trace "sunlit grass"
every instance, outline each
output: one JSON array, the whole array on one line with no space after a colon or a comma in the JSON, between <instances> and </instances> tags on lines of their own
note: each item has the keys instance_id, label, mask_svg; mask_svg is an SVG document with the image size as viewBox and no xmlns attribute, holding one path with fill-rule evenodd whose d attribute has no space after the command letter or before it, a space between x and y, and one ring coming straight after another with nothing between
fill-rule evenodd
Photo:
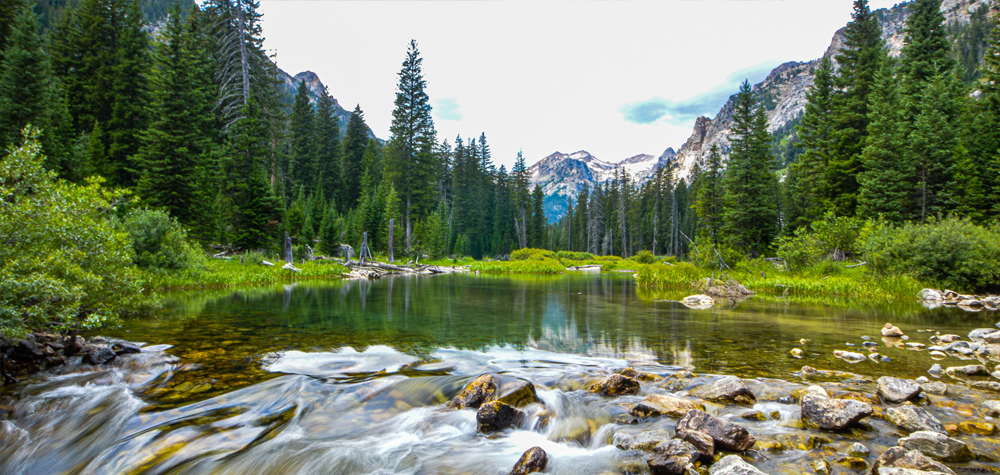
<instances>
[{"instance_id":1,"label":"sunlit grass","mask_svg":"<svg viewBox=\"0 0 1000 475\"><path fill-rule=\"evenodd\" d=\"M271 284L307 280L340 278L349 270L337 263L321 260L294 264L301 272L281 268L284 262L278 261L272 266L266 266L256 262L242 263L238 260L208 259L203 265L188 269L173 271L164 270L152 271L143 271L144 289L156 291L171 290L223 288L242 286Z\"/></svg>"},{"instance_id":2,"label":"sunlit grass","mask_svg":"<svg viewBox=\"0 0 1000 475\"><path fill-rule=\"evenodd\" d=\"M478 271L486 273L517 273L540 274L558 274L566 271L565 265L556 260L544 258L545 259L531 260L489 261L478 261L471 264L470 269L474 271Z\"/></svg>"}]
</instances>

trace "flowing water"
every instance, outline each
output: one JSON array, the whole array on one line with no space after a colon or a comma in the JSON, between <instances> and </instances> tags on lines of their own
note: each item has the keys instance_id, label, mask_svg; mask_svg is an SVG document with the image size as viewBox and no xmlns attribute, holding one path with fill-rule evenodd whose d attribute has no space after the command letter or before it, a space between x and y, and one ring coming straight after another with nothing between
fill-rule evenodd
<instances>
[{"instance_id":1,"label":"flowing water","mask_svg":"<svg viewBox=\"0 0 1000 475\"><path fill-rule=\"evenodd\" d=\"M902 327L914 342L928 343L933 332L964 334L975 328L994 326L998 315L945 308L927 309L915 302L884 306L833 307L757 299L695 311L673 302L684 294L641 292L628 275L582 274L540 278L449 275L290 285L264 289L177 294L158 315L103 332L104 337L145 343L143 354L122 356L105 368L73 364L0 390L0 474L505 474L528 447L541 446L549 455L548 474L647 473L644 454L615 448L622 435L647 430L672 431L677 419L664 418L625 425L620 417L646 394L670 392L680 395L725 373L743 377L759 397L754 409L773 416L763 422L738 419L748 408L709 405L709 411L747 426L761 440L752 460L770 473L801 473L816 456L837 459L852 442L864 441L876 455L902 435L878 418L864 428L841 433L812 434L798 423L798 406L781 397L808 383L801 366L852 373L827 373L829 387L872 394L877 376L919 377L934 363L927 352L891 347L880 341L879 330L887 321ZM488 436L477 433L475 410L449 410L444 405L476 376L490 371L532 381L543 404L525 407L526 418L515 428ZM644 383L641 395L607 399L584 390L584 386L628 366L662 376L663 381ZM957 387L936 413L945 423L981 418L976 410L983 394ZM966 438L980 460L962 466L983 470L998 466L997 439L985 437ZM870 336L891 361L850 363L832 356L835 349L865 352L862 336ZM806 353L801 360L788 354L796 346ZM953 357L942 366L968 364ZM684 370L695 374L686 378L673 377Z\"/></svg>"}]
</instances>

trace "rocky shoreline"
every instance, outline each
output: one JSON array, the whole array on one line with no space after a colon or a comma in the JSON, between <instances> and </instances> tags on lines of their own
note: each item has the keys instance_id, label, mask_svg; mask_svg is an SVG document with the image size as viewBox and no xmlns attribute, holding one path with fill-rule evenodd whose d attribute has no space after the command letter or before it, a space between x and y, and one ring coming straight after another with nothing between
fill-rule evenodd
<instances>
[{"instance_id":1,"label":"rocky shoreline","mask_svg":"<svg viewBox=\"0 0 1000 475\"><path fill-rule=\"evenodd\" d=\"M16 383L21 376L72 364L105 365L121 355L138 353L142 351L139 344L122 340L109 340L99 336L87 339L78 335L74 332L67 335L35 332L19 340L0 340L0 376L5 384Z\"/></svg>"}]
</instances>

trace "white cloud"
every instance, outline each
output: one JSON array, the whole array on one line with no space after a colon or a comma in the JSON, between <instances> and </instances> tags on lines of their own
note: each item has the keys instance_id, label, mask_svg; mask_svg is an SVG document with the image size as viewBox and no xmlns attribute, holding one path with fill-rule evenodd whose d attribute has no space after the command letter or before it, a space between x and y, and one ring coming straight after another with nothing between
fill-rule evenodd
<instances>
[{"instance_id":1,"label":"white cloud","mask_svg":"<svg viewBox=\"0 0 1000 475\"><path fill-rule=\"evenodd\" d=\"M315 72L348 110L359 102L375 134L387 139L398 73L410 38L418 41L428 92L436 109L436 124L441 138L487 135L495 162L511 166L520 148L531 163L557 150L565 152L584 149L605 160L617 160L640 153L658 154L668 147L679 147L689 135L695 112L700 99L725 97L734 73L766 64L815 59L825 51L834 32L850 20L851 0L652 2L391 2L262 0L261 7L267 49L276 52L278 65L292 74L308 69ZM627 121L622 108L654 99L674 108L673 120ZM879 1L872 8L892 5Z\"/></svg>"}]
</instances>

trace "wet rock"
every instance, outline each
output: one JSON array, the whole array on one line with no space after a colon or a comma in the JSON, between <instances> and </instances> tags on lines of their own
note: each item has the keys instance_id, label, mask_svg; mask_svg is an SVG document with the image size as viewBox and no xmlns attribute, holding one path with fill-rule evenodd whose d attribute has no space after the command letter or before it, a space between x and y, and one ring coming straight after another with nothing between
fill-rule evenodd
<instances>
[{"instance_id":1,"label":"wet rock","mask_svg":"<svg viewBox=\"0 0 1000 475\"><path fill-rule=\"evenodd\" d=\"M706 400L718 403L730 403L750 405L756 403L756 397L746 384L739 378L735 376L726 376L706 388L699 391L699 395Z\"/></svg>"},{"instance_id":2,"label":"wet rock","mask_svg":"<svg viewBox=\"0 0 1000 475\"><path fill-rule=\"evenodd\" d=\"M996 400L987 400L981 403L982 410L986 416L995 417L1000 416L1000 401Z\"/></svg>"},{"instance_id":3,"label":"wet rock","mask_svg":"<svg viewBox=\"0 0 1000 475\"><path fill-rule=\"evenodd\" d=\"M690 430L703 432L711 437L717 447L737 451L743 451L753 446L756 440L745 428L737 424L724 421L699 410L691 410L681 418L677 425L677 431Z\"/></svg>"},{"instance_id":4,"label":"wet rock","mask_svg":"<svg viewBox=\"0 0 1000 475\"><path fill-rule=\"evenodd\" d=\"M678 439L686 441L696 448L700 455L700 460L710 460L714 454L715 450L714 440L709 435L699 431L685 430L680 430L674 437Z\"/></svg>"},{"instance_id":5,"label":"wet rock","mask_svg":"<svg viewBox=\"0 0 1000 475\"><path fill-rule=\"evenodd\" d=\"M740 417L741 419L755 421L767 421L767 416L760 411L748 411L741 414Z\"/></svg>"},{"instance_id":6,"label":"wet rock","mask_svg":"<svg viewBox=\"0 0 1000 475\"><path fill-rule=\"evenodd\" d=\"M1000 392L1000 382L990 381L979 381L968 384L972 387L979 389L988 390L998 392Z\"/></svg>"},{"instance_id":7,"label":"wet rock","mask_svg":"<svg viewBox=\"0 0 1000 475\"><path fill-rule=\"evenodd\" d=\"M141 353L141 348L134 343L126 341L119 341L114 344L111 349L115 354L119 356L125 354L134 354Z\"/></svg>"},{"instance_id":8,"label":"wet rock","mask_svg":"<svg viewBox=\"0 0 1000 475\"><path fill-rule=\"evenodd\" d=\"M497 400L506 404L516 407L522 407L527 405L541 402L537 396L536 390L533 384L529 381L519 378L499 376L500 384L497 392L498 396Z\"/></svg>"},{"instance_id":9,"label":"wet rock","mask_svg":"<svg viewBox=\"0 0 1000 475\"><path fill-rule=\"evenodd\" d=\"M810 395L822 397L829 397L828 393L825 389L818 385L810 385L803 390L802 396Z\"/></svg>"},{"instance_id":10,"label":"wet rock","mask_svg":"<svg viewBox=\"0 0 1000 475\"><path fill-rule=\"evenodd\" d=\"M928 369L927 373L931 374L933 376L939 376L943 373L943 369L940 365L935 363Z\"/></svg>"},{"instance_id":11,"label":"wet rock","mask_svg":"<svg viewBox=\"0 0 1000 475\"><path fill-rule=\"evenodd\" d=\"M944 352L935 350L936 351L929 351L929 355L930 355L932 359L939 360L946 358L948 356Z\"/></svg>"},{"instance_id":12,"label":"wet rock","mask_svg":"<svg viewBox=\"0 0 1000 475\"><path fill-rule=\"evenodd\" d=\"M898 378L883 376L878 379L877 394L884 400L890 403L899 403L916 397L921 392L921 387L915 382Z\"/></svg>"},{"instance_id":13,"label":"wet rock","mask_svg":"<svg viewBox=\"0 0 1000 475\"><path fill-rule=\"evenodd\" d=\"M62 356L50 356L45 359L45 364L44 366L46 369L64 365L67 363L66 357Z\"/></svg>"},{"instance_id":14,"label":"wet rock","mask_svg":"<svg viewBox=\"0 0 1000 475\"><path fill-rule=\"evenodd\" d=\"M683 475L687 473L688 466L693 462L699 459L700 455L699 451L691 444L681 439L674 439L664 442L653 448L654 453L647 458L647 464L652 474L657 475L661 474L666 475Z\"/></svg>"},{"instance_id":15,"label":"wet rock","mask_svg":"<svg viewBox=\"0 0 1000 475\"><path fill-rule=\"evenodd\" d=\"M926 345L922 343L914 342L909 342L904 344L906 349L915 350L919 351L920 350L924 350L926 347Z\"/></svg>"},{"instance_id":16,"label":"wet rock","mask_svg":"<svg viewBox=\"0 0 1000 475\"><path fill-rule=\"evenodd\" d=\"M648 396L641 402L635 406L629 412L636 417L649 417L665 415L671 417L681 417L689 411L693 409L705 410L704 404L686 399L667 395L654 394Z\"/></svg>"},{"instance_id":17,"label":"wet rock","mask_svg":"<svg viewBox=\"0 0 1000 475\"><path fill-rule=\"evenodd\" d=\"M82 360L84 364L99 365L108 363L116 357L115 353L109 348L101 346L90 346L84 348L83 358Z\"/></svg>"},{"instance_id":18,"label":"wet rock","mask_svg":"<svg viewBox=\"0 0 1000 475\"><path fill-rule=\"evenodd\" d=\"M523 413L512 406L496 401L481 404L476 416L477 424L477 430L482 433L489 433L499 431L512 426L519 420L523 418Z\"/></svg>"},{"instance_id":19,"label":"wet rock","mask_svg":"<svg viewBox=\"0 0 1000 475\"><path fill-rule=\"evenodd\" d=\"M78 354L83 350L84 344L83 339L77 336L71 336L64 340L63 344L64 346L63 352L64 356L70 357L74 356Z\"/></svg>"},{"instance_id":20,"label":"wet rock","mask_svg":"<svg viewBox=\"0 0 1000 475\"><path fill-rule=\"evenodd\" d=\"M712 307L714 304L714 299L708 295L700 294L696 294L685 297L681 301L682 304L690 308L701 309Z\"/></svg>"},{"instance_id":21,"label":"wet rock","mask_svg":"<svg viewBox=\"0 0 1000 475\"><path fill-rule=\"evenodd\" d=\"M928 378L924 376L919 376L921 377L917 377L914 381L919 384L922 385L931 381Z\"/></svg>"},{"instance_id":22,"label":"wet rock","mask_svg":"<svg viewBox=\"0 0 1000 475\"><path fill-rule=\"evenodd\" d=\"M656 375L644 372L638 371L631 367L629 367L622 370L620 374L624 376L629 377L638 381L658 381L662 379L661 377Z\"/></svg>"},{"instance_id":23,"label":"wet rock","mask_svg":"<svg viewBox=\"0 0 1000 475\"><path fill-rule=\"evenodd\" d=\"M709 473L711 475L767 475L766 473L756 468L742 460L738 455L730 455L723 458L711 466Z\"/></svg>"},{"instance_id":24,"label":"wet rock","mask_svg":"<svg viewBox=\"0 0 1000 475\"><path fill-rule=\"evenodd\" d=\"M945 368L945 374L952 377L971 376L982 376L989 375L989 371L984 365L968 365L964 366L956 366Z\"/></svg>"},{"instance_id":25,"label":"wet rock","mask_svg":"<svg viewBox=\"0 0 1000 475\"><path fill-rule=\"evenodd\" d=\"M790 352L791 355L796 358L803 358L804 356L804 351L798 348L793 348Z\"/></svg>"},{"instance_id":26,"label":"wet rock","mask_svg":"<svg viewBox=\"0 0 1000 475\"><path fill-rule=\"evenodd\" d=\"M866 446L860 443L855 443L847 450L847 454L852 457L866 458L870 454L870 449Z\"/></svg>"},{"instance_id":27,"label":"wet rock","mask_svg":"<svg viewBox=\"0 0 1000 475\"><path fill-rule=\"evenodd\" d=\"M904 334L901 329L895 326L890 323L886 323L881 332L881 336L889 338L898 338L903 336Z\"/></svg>"},{"instance_id":28,"label":"wet rock","mask_svg":"<svg viewBox=\"0 0 1000 475\"><path fill-rule=\"evenodd\" d=\"M671 439L671 433L666 430L647 430L635 434L619 433L615 434L614 441L615 446L622 450L629 450L652 451L654 447L667 440Z\"/></svg>"},{"instance_id":29,"label":"wet rock","mask_svg":"<svg viewBox=\"0 0 1000 475\"><path fill-rule=\"evenodd\" d=\"M911 405L904 405L897 407L889 407L886 411L886 417L889 422L909 432L926 431L931 431L943 434L947 433L941 421L924 409Z\"/></svg>"},{"instance_id":30,"label":"wet rock","mask_svg":"<svg viewBox=\"0 0 1000 475\"><path fill-rule=\"evenodd\" d=\"M849 426L872 414L873 410L871 405L860 401L835 399L807 393L801 400L801 417L806 424L829 430L838 430Z\"/></svg>"},{"instance_id":31,"label":"wet rock","mask_svg":"<svg viewBox=\"0 0 1000 475\"><path fill-rule=\"evenodd\" d=\"M989 436L995 434L997 431L995 424L987 422L971 421L963 421L958 424L958 430L963 433L968 434Z\"/></svg>"},{"instance_id":32,"label":"wet rock","mask_svg":"<svg viewBox=\"0 0 1000 475\"><path fill-rule=\"evenodd\" d=\"M922 383L921 388L925 393L939 395L943 395L947 393L948 385L942 382L929 382L927 383Z\"/></svg>"},{"instance_id":33,"label":"wet rock","mask_svg":"<svg viewBox=\"0 0 1000 475\"><path fill-rule=\"evenodd\" d=\"M817 473L826 475L830 475L830 468L826 461L822 460L817 460L819 461L814 462L810 467Z\"/></svg>"},{"instance_id":34,"label":"wet rock","mask_svg":"<svg viewBox=\"0 0 1000 475\"><path fill-rule=\"evenodd\" d=\"M522 455L513 468L509 475L525 475L530 473L541 472L545 470L548 460L546 452L541 448L536 446L529 449Z\"/></svg>"},{"instance_id":35,"label":"wet rock","mask_svg":"<svg viewBox=\"0 0 1000 475\"><path fill-rule=\"evenodd\" d=\"M899 439L898 444L906 449L917 450L930 457L947 462L960 462L972 459L973 455L971 451L965 443L936 432L928 431L920 431L911 433L909 437Z\"/></svg>"},{"instance_id":36,"label":"wet rock","mask_svg":"<svg viewBox=\"0 0 1000 475\"><path fill-rule=\"evenodd\" d=\"M491 401L496 400L500 384L500 380L495 375L489 374L483 374L475 379L468 385L449 403L448 407L454 409L473 408L477 409L485 403Z\"/></svg>"},{"instance_id":37,"label":"wet rock","mask_svg":"<svg viewBox=\"0 0 1000 475\"><path fill-rule=\"evenodd\" d=\"M964 309L973 309L978 310L983 308L984 306L982 302L978 300L974 299L966 299L958 302L957 305Z\"/></svg>"},{"instance_id":38,"label":"wet rock","mask_svg":"<svg viewBox=\"0 0 1000 475\"><path fill-rule=\"evenodd\" d=\"M999 331L994 328L979 328L971 331L968 336L969 339L972 340L982 341L986 335Z\"/></svg>"},{"instance_id":39,"label":"wet rock","mask_svg":"<svg viewBox=\"0 0 1000 475\"><path fill-rule=\"evenodd\" d=\"M961 339L962 338L958 335L952 334L945 334L947 335L942 335L937 339L942 343L943 343L947 344L952 343Z\"/></svg>"},{"instance_id":40,"label":"wet rock","mask_svg":"<svg viewBox=\"0 0 1000 475\"><path fill-rule=\"evenodd\" d=\"M29 361L38 360L44 358L46 355L45 351L32 339L24 339L18 341L11 356L12 359L22 361Z\"/></svg>"},{"instance_id":41,"label":"wet rock","mask_svg":"<svg viewBox=\"0 0 1000 475\"><path fill-rule=\"evenodd\" d=\"M922 300L929 301L940 301L945 300L941 292L937 290L933 289L928 289L926 288L921 290L918 294Z\"/></svg>"},{"instance_id":42,"label":"wet rock","mask_svg":"<svg viewBox=\"0 0 1000 475\"><path fill-rule=\"evenodd\" d=\"M902 447L896 446L888 449L880 455L877 461L872 465L872 474L891 473L886 471L888 469L904 469L945 473L951 475L955 475L953 471L939 462L932 460L917 450L907 450Z\"/></svg>"},{"instance_id":43,"label":"wet rock","mask_svg":"<svg viewBox=\"0 0 1000 475\"><path fill-rule=\"evenodd\" d=\"M617 396L631 394L637 394L640 390L640 385L635 379L619 374L613 374L591 387L591 391L606 396Z\"/></svg>"},{"instance_id":44,"label":"wet rock","mask_svg":"<svg viewBox=\"0 0 1000 475\"><path fill-rule=\"evenodd\" d=\"M840 350L833 351L835 357L842 359L850 363L858 363L865 360L867 357L863 354L855 352L844 351Z\"/></svg>"},{"instance_id":45,"label":"wet rock","mask_svg":"<svg viewBox=\"0 0 1000 475\"><path fill-rule=\"evenodd\" d=\"M891 467L879 468L878 475L948 475L944 472L930 471L925 471L913 469Z\"/></svg>"},{"instance_id":46,"label":"wet rock","mask_svg":"<svg viewBox=\"0 0 1000 475\"><path fill-rule=\"evenodd\" d=\"M867 462L863 458L853 457L844 457L837 460L837 464L848 468L857 471L862 471L868 468Z\"/></svg>"}]
</instances>

